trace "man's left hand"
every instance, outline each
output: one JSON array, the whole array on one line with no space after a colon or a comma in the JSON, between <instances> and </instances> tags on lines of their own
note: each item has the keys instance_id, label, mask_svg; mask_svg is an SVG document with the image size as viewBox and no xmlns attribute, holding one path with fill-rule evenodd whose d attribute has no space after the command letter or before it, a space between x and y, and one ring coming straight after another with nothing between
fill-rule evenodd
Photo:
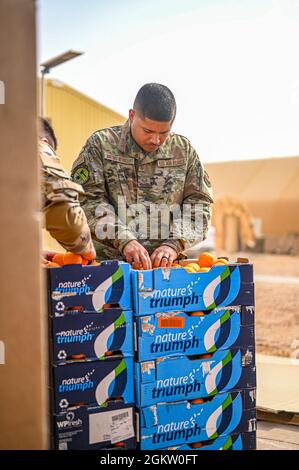
<instances>
[{"instance_id":1,"label":"man's left hand","mask_svg":"<svg viewBox=\"0 0 299 470\"><path fill-rule=\"evenodd\" d=\"M153 268L164 267L171 267L173 263L174 260L177 259L177 252L172 248L165 245L163 245L154 250L154 251L150 257L152 262L152 266Z\"/></svg>"}]
</instances>

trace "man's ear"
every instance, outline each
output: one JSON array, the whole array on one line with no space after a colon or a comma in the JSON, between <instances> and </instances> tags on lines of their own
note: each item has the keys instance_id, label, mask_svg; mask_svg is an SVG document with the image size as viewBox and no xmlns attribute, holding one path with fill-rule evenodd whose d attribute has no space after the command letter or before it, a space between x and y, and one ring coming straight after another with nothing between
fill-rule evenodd
<instances>
[{"instance_id":1,"label":"man's ear","mask_svg":"<svg viewBox=\"0 0 299 470\"><path fill-rule=\"evenodd\" d=\"M129 119L132 124L132 122L133 120L135 115L135 111L132 109L130 109L129 112Z\"/></svg>"}]
</instances>

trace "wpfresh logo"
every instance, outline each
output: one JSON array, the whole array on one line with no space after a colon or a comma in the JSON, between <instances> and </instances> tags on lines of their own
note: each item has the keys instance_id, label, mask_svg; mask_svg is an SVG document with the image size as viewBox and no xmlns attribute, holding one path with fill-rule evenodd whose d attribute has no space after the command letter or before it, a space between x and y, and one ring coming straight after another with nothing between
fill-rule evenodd
<instances>
[{"instance_id":1,"label":"wpfresh logo","mask_svg":"<svg viewBox=\"0 0 299 470\"><path fill-rule=\"evenodd\" d=\"M78 418L79 419L75 419L75 413L73 412L68 412L66 415L66 420L62 421L57 421L57 425L58 429L68 429L70 428L82 426L82 420Z\"/></svg>"},{"instance_id":2,"label":"wpfresh logo","mask_svg":"<svg viewBox=\"0 0 299 470\"><path fill-rule=\"evenodd\" d=\"M196 422L196 413L188 420L168 423L164 425L158 425L157 430L153 435L153 444L160 444L169 442L174 441L178 441L187 442L190 438L199 437L201 433L201 428Z\"/></svg>"},{"instance_id":3,"label":"wpfresh logo","mask_svg":"<svg viewBox=\"0 0 299 470\"><path fill-rule=\"evenodd\" d=\"M92 340L94 336L94 334L90 333L91 328L92 330L93 322L89 323L91 324L85 326L83 329L73 330L65 330L61 331L56 334L56 338L57 344L75 343L79 343L81 344Z\"/></svg>"},{"instance_id":4,"label":"wpfresh logo","mask_svg":"<svg viewBox=\"0 0 299 470\"><path fill-rule=\"evenodd\" d=\"M90 378L94 373L95 369L91 370L93 371L88 372L85 376L77 378L71 378L63 379L61 383L58 387L58 392L61 393L69 392L74 391L83 391L93 389L95 384L94 383Z\"/></svg>"}]
</instances>

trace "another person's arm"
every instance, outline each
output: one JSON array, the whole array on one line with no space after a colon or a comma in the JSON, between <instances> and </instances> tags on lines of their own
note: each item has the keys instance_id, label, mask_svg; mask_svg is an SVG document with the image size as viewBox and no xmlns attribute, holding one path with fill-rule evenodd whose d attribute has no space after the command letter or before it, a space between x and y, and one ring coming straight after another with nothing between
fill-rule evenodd
<instances>
[{"instance_id":1,"label":"another person's arm","mask_svg":"<svg viewBox=\"0 0 299 470\"><path fill-rule=\"evenodd\" d=\"M53 152L51 156L51 149L43 144L40 147L40 155L42 163L42 172L43 206L46 228L53 237L68 251L80 254L87 259L91 260L95 258L95 252L91 238L90 232L84 212L80 206L79 199L79 194L84 192L81 186L72 182L60 163L59 159Z\"/></svg>"}]
</instances>

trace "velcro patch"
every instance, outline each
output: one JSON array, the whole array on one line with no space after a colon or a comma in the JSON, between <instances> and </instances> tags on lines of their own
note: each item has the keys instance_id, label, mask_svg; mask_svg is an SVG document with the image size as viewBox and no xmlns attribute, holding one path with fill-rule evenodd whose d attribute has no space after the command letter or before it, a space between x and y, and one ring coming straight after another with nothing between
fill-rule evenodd
<instances>
[{"instance_id":1,"label":"velcro patch","mask_svg":"<svg viewBox=\"0 0 299 470\"><path fill-rule=\"evenodd\" d=\"M158 167L169 167L180 166L185 164L185 159L183 158L179 159L170 159L158 160Z\"/></svg>"},{"instance_id":2,"label":"velcro patch","mask_svg":"<svg viewBox=\"0 0 299 470\"><path fill-rule=\"evenodd\" d=\"M117 155L107 155L107 154L103 157L107 160L108 160L121 163L126 164L134 165L135 159L131 157L124 157Z\"/></svg>"},{"instance_id":3,"label":"velcro patch","mask_svg":"<svg viewBox=\"0 0 299 470\"><path fill-rule=\"evenodd\" d=\"M75 182L82 185L88 182L90 176L90 172L88 168L86 166L80 165L82 166L78 166L72 173L72 176Z\"/></svg>"}]
</instances>

